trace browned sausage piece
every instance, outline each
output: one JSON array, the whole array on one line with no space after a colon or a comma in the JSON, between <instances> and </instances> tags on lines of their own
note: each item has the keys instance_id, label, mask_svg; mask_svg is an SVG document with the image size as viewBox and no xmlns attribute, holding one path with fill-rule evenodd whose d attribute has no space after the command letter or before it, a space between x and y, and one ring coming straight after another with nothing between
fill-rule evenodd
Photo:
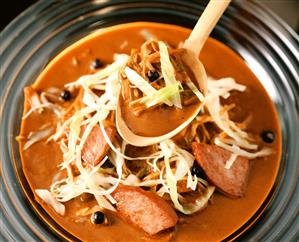
<instances>
[{"instance_id":1,"label":"browned sausage piece","mask_svg":"<svg viewBox=\"0 0 299 242\"><path fill-rule=\"evenodd\" d=\"M172 227L176 225L178 218L173 208L164 200L160 197L154 193L149 191L145 191L139 187L129 186L120 186L114 191L113 196L116 201L117 210L122 218L128 222L142 229L149 234L153 235L159 232Z\"/></svg>"},{"instance_id":2,"label":"browned sausage piece","mask_svg":"<svg viewBox=\"0 0 299 242\"><path fill-rule=\"evenodd\" d=\"M101 161L108 151L109 150L109 146L106 141L98 124L92 130L87 138L82 150L82 159L86 162L91 164L95 166L96 165ZM115 134L115 129L111 127L106 127L105 130L106 131L109 138L111 140L114 138Z\"/></svg>"},{"instance_id":3,"label":"browned sausage piece","mask_svg":"<svg viewBox=\"0 0 299 242\"><path fill-rule=\"evenodd\" d=\"M193 143L192 146L193 152L198 163L204 171L209 181L225 194L235 197L242 197L244 194L246 188L249 171L249 162L246 158L238 156L234 162L230 169L226 169L225 165L227 161L231 156L231 152L223 149L215 145L210 145L197 143Z\"/></svg>"}]
</instances>

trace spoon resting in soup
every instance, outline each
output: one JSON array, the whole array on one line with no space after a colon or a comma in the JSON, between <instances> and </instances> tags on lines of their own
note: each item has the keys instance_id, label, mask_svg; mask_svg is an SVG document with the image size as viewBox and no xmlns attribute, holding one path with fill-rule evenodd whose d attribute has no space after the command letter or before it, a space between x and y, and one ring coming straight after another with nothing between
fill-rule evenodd
<instances>
[{"instance_id":1,"label":"spoon resting in soup","mask_svg":"<svg viewBox=\"0 0 299 242\"><path fill-rule=\"evenodd\" d=\"M145 39L142 33L146 31L165 45L171 58L172 51L190 34L190 30L176 26L156 23L129 23L94 33L68 48L52 60L33 85L25 88L24 112L19 139L23 170L36 199L57 223L80 240L91 241L191 241L195 238L204 241L217 241L225 239L245 224L260 208L273 186L279 165L281 141L280 132L276 111L263 87L240 57L227 47L210 37L202 49L200 57L209 79L203 108L190 124L174 137L161 142L143 147L128 144L117 132L115 117L118 102L133 102L140 97L118 99L126 74L126 65L133 71L135 67L129 63L131 50L140 48L143 44L160 46L157 42ZM146 124L140 128L140 132L149 132L151 123L159 122L149 115ZM196 96L192 90L182 86L191 97ZM168 127L156 127L167 130L176 121L170 119ZM112 39L115 47L106 49ZM168 107L166 102L156 110L163 109ZM181 100L189 100L186 92ZM176 63L171 63L175 69Z\"/></svg>"},{"instance_id":2,"label":"spoon resting in soup","mask_svg":"<svg viewBox=\"0 0 299 242\"><path fill-rule=\"evenodd\" d=\"M198 58L201 49L214 27L229 4L230 0L222 1L210 0L187 40L185 40L181 48L176 50L168 47L163 41L149 41L143 44L139 50L133 50L127 65L124 69L122 77L122 87L116 112L116 123L117 131L126 142L135 146L146 146L158 143L171 138L188 126L198 114L202 107L207 87L207 76L204 67ZM141 127L149 127L145 130ZM133 118L137 116L138 120ZM149 124L148 120L152 120Z\"/></svg>"}]
</instances>

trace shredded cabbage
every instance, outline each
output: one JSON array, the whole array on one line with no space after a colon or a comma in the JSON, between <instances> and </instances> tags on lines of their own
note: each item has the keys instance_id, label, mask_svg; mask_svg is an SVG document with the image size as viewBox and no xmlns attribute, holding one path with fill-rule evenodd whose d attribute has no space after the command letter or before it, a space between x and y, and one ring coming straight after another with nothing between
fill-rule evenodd
<instances>
[{"instance_id":1,"label":"shredded cabbage","mask_svg":"<svg viewBox=\"0 0 299 242\"><path fill-rule=\"evenodd\" d=\"M233 164L236 160L238 156L236 153L232 153L230 157L227 161L225 165L225 169L230 169Z\"/></svg>"},{"instance_id":2,"label":"shredded cabbage","mask_svg":"<svg viewBox=\"0 0 299 242\"><path fill-rule=\"evenodd\" d=\"M200 101L201 102L205 101L204 100L204 96L203 95L198 89L192 81L188 78L186 81L186 83L191 90L197 97Z\"/></svg>"},{"instance_id":3,"label":"shredded cabbage","mask_svg":"<svg viewBox=\"0 0 299 242\"><path fill-rule=\"evenodd\" d=\"M127 66L124 71L125 71L125 73L130 82L134 85L141 91L146 95L151 95L156 92L156 89L149 84L146 80L135 71L129 67Z\"/></svg>"},{"instance_id":4,"label":"shredded cabbage","mask_svg":"<svg viewBox=\"0 0 299 242\"><path fill-rule=\"evenodd\" d=\"M87 166L83 166L81 155L81 151L85 142L94 126L105 120L111 111L116 109L118 94L120 90L120 84L118 78L118 72L126 63L128 56L124 55L118 55L115 62L104 69L92 75L89 75L79 78L76 82L65 85L68 87L80 85L84 89L83 102L86 106L78 111L61 125L59 126L56 134L52 138L57 140L69 129L67 145L61 141L61 148L63 151L63 161L61 165L61 169L68 169L68 178L53 183L50 190L57 200L63 202L67 201L84 193L90 193L94 195L99 205L100 206L114 211L115 209L111 204L116 202L110 195L120 182L122 175L122 168L124 159L116 153L114 162L116 169L117 178L109 176L105 176L98 171L108 158L106 157L95 167L91 169ZM105 93L99 97L91 89L97 85L105 85ZM70 164L75 164L78 169L80 174L74 178L70 171ZM83 134L81 135L81 125L86 125ZM91 112L94 115L90 116Z\"/></svg>"},{"instance_id":5,"label":"shredded cabbage","mask_svg":"<svg viewBox=\"0 0 299 242\"><path fill-rule=\"evenodd\" d=\"M131 103L132 105L138 103L140 103L144 105L148 108L149 108L158 104L165 103L175 95L180 93L182 91L182 87L180 83L174 83L176 84L172 84L160 89L160 90L154 92L153 94L143 97L132 102Z\"/></svg>"},{"instance_id":6,"label":"shredded cabbage","mask_svg":"<svg viewBox=\"0 0 299 242\"><path fill-rule=\"evenodd\" d=\"M190 170L194 160L194 157L190 154L187 155L188 152L177 147L172 141L168 140L160 143L160 147L162 152L164 156L164 160L166 175L166 180L164 181L162 177L162 173L160 173L160 179L164 188L162 193L161 190L159 195L163 195L164 192L168 192L170 196L175 208L179 211L185 214L191 214L200 210L206 206L208 201L212 195L214 191L214 187L208 186L205 192L205 195L198 198L193 203L181 204L179 200L179 195L177 191L177 182L178 180L175 174L173 174L170 164L170 159L173 155L178 154L182 154L182 150L184 155L188 157L186 160L181 159L180 162L186 163L177 167L177 170L179 169L183 171L176 171L176 174L183 174L187 172L189 181L189 187L195 189L195 187Z\"/></svg>"},{"instance_id":7,"label":"shredded cabbage","mask_svg":"<svg viewBox=\"0 0 299 242\"><path fill-rule=\"evenodd\" d=\"M216 145L233 153L247 158L249 159L253 159L259 157L267 156L271 154L272 153L272 149L266 147L259 151L255 152L250 152L246 151L235 145L230 145L226 144L223 142L217 137L214 142L215 142Z\"/></svg>"},{"instance_id":8,"label":"shredded cabbage","mask_svg":"<svg viewBox=\"0 0 299 242\"><path fill-rule=\"evenodd\" d=\"M113 152L114 152L125 159L130 160L142 160L153 159L159 157L159 154L157 153L152 154L151 156L141 157L131 157L127 156L119 151L112 143L108 136L106 131L105 130L104 126L102 122L100 122L100 127L103 134L103 136Z\"/></svg>"},{"instance_id":9,"label":"shredded cabbage","mask_svg":"<svg viewBox=\"0 0 299 242\"><path fill-rule=\"evenodd\" d=\"M160 59L161 65L161 69L163 77L164 78L166 87L170 85L179 83L180 84L181 83L177 81L175 77L175 71L172 64L171 63L168 51L168 49L165 43L161 41L158 42L159 47ZM175 93L171 99L172 103L178 108L182 108L181 100L180 95L179 93Z\"/></svg>"},{"instance_id":10,"label":"shredded cabbage","mask_svg":"<svg viewBox=\"0 0 299 242\"><path fill-rule=\"evenodd\" d=\"M48 128L41 130L37 130L39 131L29 133L27 140L23 147L24 150L28 149L30 146L37 142L38 142L47 137L53 132L53 128L52 127L48 127Z\"/></svg>"},{"instance_id":11,"label":"shredded cabbage","mask_svg":"<svg viewBox=\"0 0 299 242\"><path fill-rule=\"evenodd\" d=\"M113 56L115 61L110 65L109 65L105 68L100 70L94 74L90 75L86 75L79 78L77 81L66 84L66 87L78 86L82 86L91 87L91 89L93 85L103 84L110 80L105 79L110 76L112 74L117 72L126 65L127 62L129 58L129 56L125 54L117 54Z\"/></svg>"},{"instance_id":12,"label":"shredded cabbage","mask_svg":"<svg viewBox=\"0 0 299 242\"><path fill-rule=\"evenodd\" d=\"M65 202L84 193L90 193L94 195L100 206L115 211L114 207L106 200L115 201L109 196L115 189L118 185L120 181L122 174L122 170L121 168L123 164L123 158L117 155L114 161L116 165L116 171L119 178L116 178L98 173L99 168L104 164L107 159L107 157L95 167L90 170L90 171L82 166L81 156L80 149L76 149L77 153L76 160L76 164L81 174L73 181L69 178L61 180L53 184L51 188L51 191L58 201Z\"/></svg>"},{"instance_id":13,"label":"shredded cabbage","mask_svg":"<svg viewBox=\"0 0 299 242\"><path fill-rule=\"evenodd\" d=\"M45 203L49 205L59 214L63 216L65 213L65 206L56 200L48 190L44 189L36 189L35 192Z\"/></svg>"},{"instance_id":14,"label":"shredded cabbage","mask_svg":"<svg viewBox=\"0 0 299 242\"><path fill-rule=\"evenodd\" d=\"M244 91L246 87L236 83L232 78L226 78L216 81L210 80L208 84L208 94L205 100L205 104L213 120L221 130L222 130L229 136L235 140L241 146L248 149L257 149L257 144L251 144L248 140L248 134L237 127L234 122L229 119L228 111L223 111L220 102L220 97L224 95L225 96L229 95L229 92L233 90ZM223 90L220 93L219 90Z\"/></svg>"},{"instance_id":15,"label":"shredded cabbage","mask_svg":"<svg viewBox=\"0 0 299 242\"><path fill-rule=\"evenodd\" d=\"M46 108L54 112L57 117L60 118L62 116L61 109L58 105L55 105L51 103L43 103L45 104L36 105L30 108L30 110L21 118L24 119L25 119L31 115L34 111L39 110L39 111L43 109L44 108Z\"/></svg>"},{"instance_id":16,"label":"shredded cabbage","mask_svg":"<svg viewBox=\"0 0 299 242\"><path fill-rule=\"evenodd\" d=\"M125 68L125 73L130 82L135 86L147 96L150 96L156 93L158 91L153 87L142 77L135 71L132 69L128 67ZM165 104L169 105L167 106L171 106L173 105L169 100L165 100Z\"/></svg>"}]
</instances>

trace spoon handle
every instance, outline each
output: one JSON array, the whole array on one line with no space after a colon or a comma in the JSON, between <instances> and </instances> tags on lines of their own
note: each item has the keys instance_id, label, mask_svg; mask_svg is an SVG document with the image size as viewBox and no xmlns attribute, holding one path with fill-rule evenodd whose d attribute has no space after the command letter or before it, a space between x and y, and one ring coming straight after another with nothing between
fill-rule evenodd
<instances>
[{"instance_id":1,"label":"spoon handle","mask_svg":"<svg viewBox=\"0 0 299 242\"><path fill-rule=\"evenodd\" d=\"M209 3L200 17L192 31L189 37L185 42L183 46L183 48L187 49L193 52L198 56L203 46L213 29L225 10L229 4L231 0L210 0Z\"/></svg>"}]
</instances>

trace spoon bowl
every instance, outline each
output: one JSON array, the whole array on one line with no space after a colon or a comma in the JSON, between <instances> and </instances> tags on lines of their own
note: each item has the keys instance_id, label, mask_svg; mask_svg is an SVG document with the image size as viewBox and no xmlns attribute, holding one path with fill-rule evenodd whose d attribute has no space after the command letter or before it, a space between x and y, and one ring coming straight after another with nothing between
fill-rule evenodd
<instances>
[{"instance_id":1,"label":"spoon bowl","mask_svg":"<svg viewBox=\"0 0 299 242\"><path fill-rule=\"evenodd\" d=\"M148 137L138 135L133 132L127 125L125 121L122 116L122 114L120 102L118 102L116 113L116 127L118 132L123 139L128 143L135 146L140 147L147 146L164 141L164 140L169 139L176 135L189 125L199 113L203 105L202 101L199 104L194 110L194 111L190 117L173 130L170 132L160 136ZM207 86L207 75L203 66L203 65L193 53L187 50L182 57L184 63L192 72L201 91L205 94Z\"/></svg>"},{"instance_id":2,"label":"spoon bowl","mask_svg":"<svg viewBox=\"0 0 299 242\"><path fill-rule=\"evenodd\" d=\"M188 68L192 72L196 82L202 93L205 97L207 90L207 75L203 65L200 61L198 57L201 50L212 30L229 4L230 0L221 1L211 0L186 41L182 47L186 50L182 55L182 61ZM116 124L117 130L121 137L129 144L139 147L146 146L161 142L167 139L169 139L175 136L191 123L198 114L203 106L203 102L200 102L188 119L184 121L173 130L165 134L159 136L149 137L141 136L134 133L127 125L122 116L121 102L118 102L116 113ZM121 94L120 92L119 98L121 98Z\"/></svg>"}]
</instances>

